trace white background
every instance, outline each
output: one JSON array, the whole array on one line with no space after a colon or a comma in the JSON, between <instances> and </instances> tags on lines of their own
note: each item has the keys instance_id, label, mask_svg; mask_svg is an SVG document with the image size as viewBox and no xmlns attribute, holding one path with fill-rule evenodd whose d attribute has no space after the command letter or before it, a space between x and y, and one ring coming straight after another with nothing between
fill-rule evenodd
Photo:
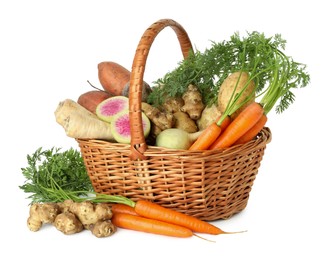
<instances>
[{"instance_id":1,"label":"white background","mask_svg":"<svg viewBox=\"0 0 329 260\"><path fill-rule=\"evenodd\" d=\"M25 259L70 259L170 259L300 259L328 259L328 172L328 113L327 105L328 47L327 10L324 5L325 1L223 1L145 1L98 1L0 1L0 31L1 137L0 159L1 163L1 204L0 216L2 245L0 252L1 260L6 254L11 260L23 254ZM226 231L249 230L245 233L236 235L204 236L217 242L208 242L195 237L188 239L177 239L129 231L119 231L112 237L101 239L96 238L86 231L76 235L66 236L51 227L46 227L34 234L27 229L28 203L27 196L17 187L25 182L20 169L26 166L26 156L40 147L77 148L77 143L66 136L62 128L55 122L54 113L58 103L65 98L77 99L79 95L91 89L87 83L89 79L95 86L100 86L97 75L97 64L102 61L115 61L129 69L139 40L145 29L154 22L163 18L173 18L186 29L195 47L201 50L210 46L210 41L228 40L234 32L258 31L270 36L280 32L287 41L286 53L298 61L307 64L311 79L310 85L295 92L297 101L283 114L270 113L268 125L273 133L273 140L268 146L252 190L247 208L241 213L228 220L213 222ZM175 67L181 56L175 35L169 28L161 32L152 46L146 69L145 80L151 83Z\"/></svg>"}]
</instances>

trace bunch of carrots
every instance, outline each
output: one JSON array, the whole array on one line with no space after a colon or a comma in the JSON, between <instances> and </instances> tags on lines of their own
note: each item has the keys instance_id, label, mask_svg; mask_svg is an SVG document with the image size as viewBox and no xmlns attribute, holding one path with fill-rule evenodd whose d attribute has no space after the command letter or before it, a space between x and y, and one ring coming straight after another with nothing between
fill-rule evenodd
<instances>
[{"instance_id":1,"label":"bunch of carrots","mask_svg":"<svg viewBox=\"0 0 329 260\"><path fill-rule=\"evenodd\" d=\"M232 234L244 232L245 231L233 232L227 232L206 221L203 221L197 218L162 206L150 201L142 200L134 201L125 197L116 195L100 194L96 194L96 197L92 197L84 198L83 200L89 200L95 203L112 203L112 211L113 215L111 220L114 225L120 228L167 236L185 238L195 236L199 236L195 233L216 235L225 234ZM72 199L82 200L81 198L74 198Z\"/></svg>"},{"instance_id":2,"label":"bunch of carrots","mask_svg":"<svg viewBox=\"0 0 329 260\"><path fill-rule=\"evenodd\" d=\"M188 150L211 150L216 149L227 148L233 145L246 143L256 137L256 136L262 129L265 125L267 121L267 116L264 112L263 106L259 103L255 101L247 106L232 122L229 116L222 116L218 121L211 124L205 129L199 137L192 145Z\"/></svg>"},{"instance_id":3,"label":"bunch of carrots","mask_svg":"<svg viewBox=\"0 0 329 260\"><path fill-rule=\"evenodd\" d=\"M248 71L250 78L240 93L236 93L238 81L232 91L232 95L224 112L221 116L218 121L211 124L207 127L189 149L190 151L201 150L210 150L227 148L237 144L243 144L248 142L255 138L265 125L268 119L268 114L275 106L278 101L280 102L276 107L276 112L281 114L294 100L294 95L290 89L301 87L305 87L309 81L309 75L304 72L304 68L299 66L302 64L295 62L278 49L272 46L269 52L273 54L269 60L269 64L265 66L258 65L256 61L252 71ZM253 92L247 95L243 102L239 103L238 100L246 89L250 81L254 81L256 84ZM261 75L266 76L269 83L265 90L261 86L258 90L257 84ZM230 116L255 96L256 93L256 99L247 106L232 120ZM255 100L260 99L260 101Z\"/></svg>"},{"instance_id":4,"label":"bunch of carrots","mask_svg":"<svg viewBox=\"0 0 329 260\"><path fill-rule=\"evenodd\" d=\"M111 220L114 225L121 228L168 236L179 237L192 237L195 233L211 234L213 235L239 233L237 232L226 232L215 226L209 223L192 216L187 215L177 211L167 208L161 206L152 202L144 200L140 200L129 205L122 203L113 204L112 208L113 216Z\"/></svg>"}]
</instances>

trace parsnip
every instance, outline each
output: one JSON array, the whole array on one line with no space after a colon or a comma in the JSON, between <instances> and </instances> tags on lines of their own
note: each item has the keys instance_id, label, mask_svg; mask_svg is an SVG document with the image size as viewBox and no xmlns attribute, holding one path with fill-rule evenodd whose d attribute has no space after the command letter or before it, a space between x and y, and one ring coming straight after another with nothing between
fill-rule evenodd
<instances>
[{"instance_id":1,"label":"parsnip","mask_svg":"<svg viewBox=\"0 0 329 260\"><path fill-rule=\"evenodd\" d=\"M57 108L55 111L56 122L61 125L64 129L67 136L74 138L93 139L99 139L111 141L114 141L114 139L110 129L110 124L105 122L101 120L95 115L80 105L76 102L70 99L66 99L59 103Z\"/></svg>"}]
</instances>

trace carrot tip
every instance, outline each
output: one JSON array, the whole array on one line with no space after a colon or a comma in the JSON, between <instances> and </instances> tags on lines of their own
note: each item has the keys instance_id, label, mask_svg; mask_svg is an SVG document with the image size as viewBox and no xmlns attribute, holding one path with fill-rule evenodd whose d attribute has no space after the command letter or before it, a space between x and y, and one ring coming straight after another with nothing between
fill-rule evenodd
<instances>
[{"instance_id":1,"label":"carrot tip","mask_svg":"<svg viewBox=\"0 0 329 260\"><path fill-rule=\"evenodd\" d=\"M228 232L223 231L222 235L223 234L235 234L244 233L248 231L246 230L244 230L242 231Z\"/></svg>"},{"instance_id":2,"label":"carrot tip","mask_svg":"<svg viewBox=\"0 0 329 260\"><path fill-rule=\"evenodd\" d=\"M193 234L193 235L199 238L207 241L207 242L211 242L216 243L216 241L207 239L208 238L205 238L194 233Z\"/></svg>"}]
</instances>

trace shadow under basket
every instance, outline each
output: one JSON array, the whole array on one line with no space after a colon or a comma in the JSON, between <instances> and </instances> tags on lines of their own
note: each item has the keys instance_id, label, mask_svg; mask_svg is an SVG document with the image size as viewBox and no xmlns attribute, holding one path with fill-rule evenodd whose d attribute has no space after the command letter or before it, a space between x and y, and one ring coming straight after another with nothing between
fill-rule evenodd
<instances>
[{"instance_id":1,"label":"shadow under basket","mask_svg":"<svg viewBox=\"0 0 329 260\"><path fill-rule=\"evenodd\" d=\"M245 208L265 150L266 146L271 140L271 133L268 127L263 128L254 140L242 145L237 145L227 149L202 151L177 150L147 145L144 136L141 115L141 102L143 78L147 56L151 46L157 34L166 27L171 27L176 34L185 59L193 50L192 45L186 32L181 25L170 19L162 19L151 25L142 36L136 51L132 67L129 92L129 112L131 135L131 144L123 144L101 140L93 140L77 139L87 171L95 191L99 193L124 196L135 201L141 199L149 200L161 205L207 221L226 219L239 212Z\"/></svg>"}]
</instances>

